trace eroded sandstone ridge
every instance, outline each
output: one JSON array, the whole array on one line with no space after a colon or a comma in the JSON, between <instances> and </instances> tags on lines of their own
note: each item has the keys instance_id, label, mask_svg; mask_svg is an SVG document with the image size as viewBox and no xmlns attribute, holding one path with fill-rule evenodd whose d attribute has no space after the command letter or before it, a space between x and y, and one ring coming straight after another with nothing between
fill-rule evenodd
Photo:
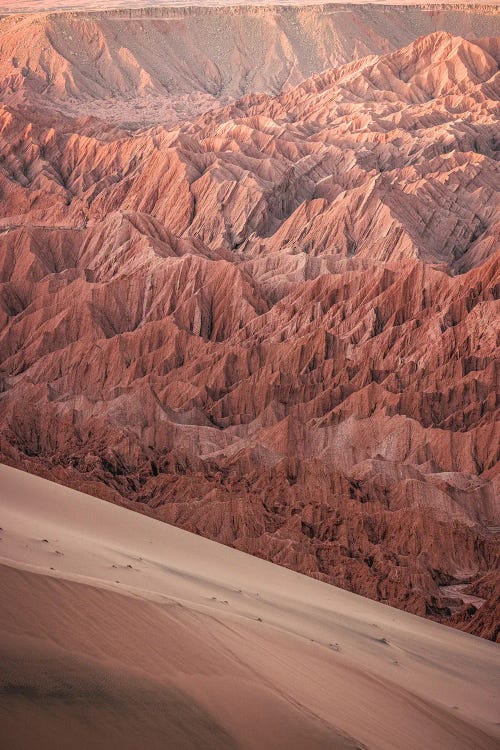
<instances>
[{"instance_id":1,"label":"eroded sandstone ridge","mask_svg":"<svg viewBox=\"0 0 500 750\"><path fill-rule=\"evenodd\" d=\"M257 91L275 95L314 74L372 54L383 54L400 48L422 36L441 30L473 39L500 33L497 9L490 5L463 6L450 4L396 5L321 3L313 6L303 1L289 7L271 5L232 7L233 0L197 0L192 7L166 0L171 7L144 7L101 11L11 15L0 20L0 98L7 103L51 107L72 116L93 114L112 123L138 128L159 123L167 128L218 105ZM15 0L12 10L20 11L19 0Z\"/></svg>"},{"instance_id":2,"label":"eroded sandstone ridge","mask_svg":"<svg viewBox=\"0 0 500 750\"><path fill-rule=\"evenodd\" d=\"M2 105L0 144L0 319L2 460L350 590L493 639L498 639L498 487L497 336L499 279L498 144L499 43L494 37L471 40L437 31L399 50L366 57L315 75L277 95L254 93L169 129L160 126L132 131L98 119L49 110L27 98Z\"/></svg>"}]
</instances>

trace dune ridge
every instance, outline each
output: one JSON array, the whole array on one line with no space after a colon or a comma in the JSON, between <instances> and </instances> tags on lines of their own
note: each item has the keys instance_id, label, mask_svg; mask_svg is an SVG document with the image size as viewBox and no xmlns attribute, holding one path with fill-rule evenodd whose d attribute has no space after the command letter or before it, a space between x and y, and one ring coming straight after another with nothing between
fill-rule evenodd
<instances>
[{"instance_id":1,"label":"dune ridge","mask_svg":"<svg viewBox=\"0 0 500 750\"><path fill-rule=\"evenodd\" d=\"M152 749L174 742L176 747L253 748L394 748L475 748L487 750L498 745L495 698L499 674L498 650L493 644L370 601L42 479L0 465L2 645L2 664L0 717L2 735L13 749L29 746L36 735L36 747L48 748L71 732L73 747L104 747L111 741L133 749L147 742Z\"/></svg>"}]
</instances>

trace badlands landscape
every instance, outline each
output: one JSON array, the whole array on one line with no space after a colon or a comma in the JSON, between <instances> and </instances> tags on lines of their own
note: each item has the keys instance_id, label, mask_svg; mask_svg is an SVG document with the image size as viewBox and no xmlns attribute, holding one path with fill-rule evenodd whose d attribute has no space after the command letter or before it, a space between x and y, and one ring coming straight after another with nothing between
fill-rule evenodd
<instances>
[{"instance_id":1,"label":"badlands landscape","mask_svg":"<svg viewBox=\"0 0 500 750\"><path fill-rule=\"evenodd\" d=\"M499 636L497 379L498 263L498 18L493 8L440 10L441 24L454 30L429 33L436 14L420 8L392 8L389 36L385 7L233 9L224 35L218 10L152 11L132 21L114 13L7 16L0 23L2 103L0 144L1 456L4 461L352 591L495 640ZM137 110L157 123L138 128ZM262 55L254 69L254 46Z\"/></svg>"},{"instance_id":2,"label":"badlands landscape","mask_svg":"<svg viewBox=\"0 0 500 750\"><path fill-rule=\"evenodd\" d=\"M493 640L499 638L497 337L498 307L498 16L494 7L322 6L313 7L152 9L128 17L119 12L6 15L0 23L2 98L0 144L0 392L1 460L337 586ZM148 126L137 124L142 109Z\"/></svg>"},{"instance_id":3,"label":"badlands landscape","mask_svg":"<svg viewBox=\"0 0 500 750\"><path fill-rule=\"evenodd\" d=\"M15 748L215 748L366 750L494 750L500 741L498 714L500 641L498 336L500 276L499 146L500 24L496 5L170 2L153 7L117 1L100 10L85 2L4 2L0 7L0 624L0 744Z\"/></svg>"}]
</instances>

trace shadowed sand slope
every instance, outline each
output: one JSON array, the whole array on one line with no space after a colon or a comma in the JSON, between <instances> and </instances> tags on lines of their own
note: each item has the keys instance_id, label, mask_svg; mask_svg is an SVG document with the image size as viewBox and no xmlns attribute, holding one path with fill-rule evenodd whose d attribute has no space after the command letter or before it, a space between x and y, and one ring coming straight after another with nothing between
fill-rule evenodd
<instances>
[{"instance_id":1,"label":"shadowed sand slope","mask_svg":"<svg viewBox=\"0 0 500 750\"><path fill-rule=\"evenodd\" d=\"M374 748L485 749L497 747L500 735L495 713L500 663L498 649L493 644L370 601L42 479L2 466L0 470L1 560L0 574L1 624L0 720L2 735L11 749L64 746L103 748L116 743L121 747L232 748Z\"/></svg>"}]
</instances>

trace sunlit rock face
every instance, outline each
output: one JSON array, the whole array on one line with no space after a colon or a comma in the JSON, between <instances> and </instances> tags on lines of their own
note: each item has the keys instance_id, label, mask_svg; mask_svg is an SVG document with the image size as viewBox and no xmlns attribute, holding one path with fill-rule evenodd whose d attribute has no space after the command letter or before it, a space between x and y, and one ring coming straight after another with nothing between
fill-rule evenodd
<instances>
[{"instance_id":1,"label":"sunlit rock face","mask_svg":"<svg viewBox=\"0 0 500 750\"><path fill-rule=\"evenodd\" d=\"M260 3L231 0L198 0L189 7L187 0L156 0L152 9L146 0L134 0L134 9L126 8L127 0L107 0L107 11L52 12L18 15L24 10L39 10L40 0L0 0L0 12L11 13L0 19L0 100L9 103L33 103L37 106L55 108L73 117L93 115L112 123L138 128L159 124L170 127L222 103L228 103L254 91L275 95L315 74L373 54L379 55L402 48L417 38L440 30L471 39L499 34L498 12L494 6L437 4L387 6L316 2ZM103 4L85 0L44 0L44 8L89 8Z\"/></svg>"},{"instance_id":2,"label":"sunlit rock face","mask_svg":"<svg viewBox=\"0 0 500 750\"><path fill-rule=\"evenodd\" d=\"M498 39L475 34L496 23L490 12L397 10L390 37L380 35L383 8L350 10L343 15L307 10L233 12L224 38L242 39L218 53L217 12L202 13L198 57L189 68L181 54L184 37L198 27L192 13L167 20L180 36L176 49L165 18L67 15L6 18L0 24L2 105L0 113L0 412L2 460L366 596L494 639L498 638L498 421L496 417L498 290ZM425 27L431 17L463 28L463 37ZM460 593L474 597L476 605L462 604ZM253 43L264 57L255 65ZM358 34L338 25L355 23Z\"/></svg>"}]
</instances>

